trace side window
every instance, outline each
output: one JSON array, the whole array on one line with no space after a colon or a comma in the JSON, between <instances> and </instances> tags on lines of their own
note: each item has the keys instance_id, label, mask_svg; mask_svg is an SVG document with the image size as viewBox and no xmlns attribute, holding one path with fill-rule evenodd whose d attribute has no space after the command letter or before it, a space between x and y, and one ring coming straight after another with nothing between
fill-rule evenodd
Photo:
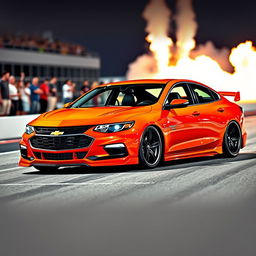
<instances>
[{"instance_id":1,"label":"side window","mask_svg":"<svg viewBox=\"0 0 256 256\"><path fill-rule=\"evenodd\" d=\"M199 103L206 103L214 101L215 99L212 94L210 90L208 88L201 86L193 84L191 84L191 87L195 94L196 98L197 98Z\"/></svg>"},{"instance_id":2,"label":"side window","mask_svg":"<svg viewBox=\"0 0 256 256\"><path fill-rule=\"evenodd\" d=\"M189 90L187 84L178 84L180 85L175 85L171 90L168 95L166 104L170 104L173 99L187 99L189 102L189 104L193 104L193 101Z\"/></svg>"},{"instance_id":3,"label":"side window","mask_svg":"<svg viewBox=\"0 0 256 256\"><path fill-rule=\"evenodd\" d=\"M220 98L220 96L215 92L211 90L210 91L214 99L215 100L219 100Z\"/></svg>"},{"instance_id":4,"label":"side window","mask_svg":"<svg viewBox=\"0 0 256 256\"><path fill-rule=\"evenodd\" d=\"M88 107L101 106L105 106L106 103L109 96L111 92L111 90L107 90L105 91L104 91L91 98L91 99L81 105L81 107Z\"/></svg>"}]
</instances>

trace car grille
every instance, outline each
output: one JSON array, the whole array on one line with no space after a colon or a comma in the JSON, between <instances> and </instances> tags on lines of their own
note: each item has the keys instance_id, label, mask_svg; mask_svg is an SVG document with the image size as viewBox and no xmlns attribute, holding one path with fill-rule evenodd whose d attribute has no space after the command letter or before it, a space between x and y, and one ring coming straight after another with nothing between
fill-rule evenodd
<instances>
[{"instance_id":1,"label":"car grille","mask_svg":"<svg viewBox=\"0 0 256 256\"><path fill-rule=\"evenodd\" d=\"M42 159L41 154L41 152L33 152L36 158L41 159Z\"/></svg>"},{"instance_id":2,"label":"car grille","mask_svg":"<svg viewBox=\"0 0 256 256\"><path fill-rule=\"evenodd\" d=\"M44 159L49 160L72 160L73 158L73 154L71 153L43 153L43 155Z\"/></svg>"},{"instance_id":3,"label":"car grille","mask_svg":"<svg viewBox=\"0 0 256 256\"><path fill-rule=\"evenodd\" d=\"M86 156L87 152L88 151L81 151L83 152L67 153L49 153L37 152L33 152L34 154L37 159L43 159L43 158L47 160L72 160L74 157L73 153L77 159L82 159Z\"/></svg>"},{"instance_id":4,"label":"car grille","mask_svg":"<svg viewBox=\"0 0 256 256\"><path fill-rule=\"evenodd\" d=\"M30 144L31 142L32 147L39 149L52 150L67 150L74 149L85 148L89 146L93 140L91 137L84 135L74 135L72 136L35 136L30 139Z\"/></svg>"},{"instance_id":5,"label":"car grille","mask_svg":"<svg viewBox=\"0 0 256 256\"><path fill-rule=\"evenodd\" d=\"M89 128L93 127L90 125L86 125L88 126L80 126L62 127L42 127L36 126L34 127L36 134L49 135L51 135L52 132L58 131L63 132L64 135L73 134L80 134L86 132Z\"/></svg>"}]
</instances>

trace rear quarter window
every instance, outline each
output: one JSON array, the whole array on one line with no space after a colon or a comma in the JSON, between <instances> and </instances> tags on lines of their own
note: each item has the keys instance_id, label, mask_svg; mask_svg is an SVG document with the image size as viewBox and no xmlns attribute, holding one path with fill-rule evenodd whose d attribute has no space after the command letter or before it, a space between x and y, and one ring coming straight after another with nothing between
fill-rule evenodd
<instances>
[{"instance_id":1,"label":"rear quarter window","mask_svg":"<svg viewBox=\"0 0 256 256\"><path fill-rule=\"evenodd\" d=\"M219 99L218 93L217 95L214 91L213 91L205 87L193 84L191 84L191 87L198 101L198 103L207 103L212 102L218 99Z\"/></svg>"}]
</instances>

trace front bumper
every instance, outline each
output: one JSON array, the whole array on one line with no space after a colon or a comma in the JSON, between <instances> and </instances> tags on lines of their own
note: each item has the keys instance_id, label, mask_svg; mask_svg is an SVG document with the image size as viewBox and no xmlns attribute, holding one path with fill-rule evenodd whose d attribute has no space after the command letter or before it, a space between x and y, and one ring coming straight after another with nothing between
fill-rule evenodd
<instances>
[{"instance_id":1,"label":"front bumper","mask_svg":"<svg viewBox=\"0 0 256 256\"><path fill-rule=\"evenodd\" d=\"M37 135L34 133L30 135L24 134L20 143L21 155L19 165L27 167L32 166L104 166L127 165L138 164L139 135L134 128L122 132L112 133L100 133L92 130L86 131L86 135L91 136L95 140L86 148L62 150L53 150L33 148L30 142L30 138Z\"/></svg>"}]
</instances>

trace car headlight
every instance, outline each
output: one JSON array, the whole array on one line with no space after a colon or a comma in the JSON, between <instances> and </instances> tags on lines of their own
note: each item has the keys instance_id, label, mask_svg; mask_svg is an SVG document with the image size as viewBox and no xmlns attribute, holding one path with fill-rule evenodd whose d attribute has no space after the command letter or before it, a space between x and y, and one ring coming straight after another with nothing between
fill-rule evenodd
<instances>
[{"instance_id":1,"label":"car headlight","mask_svg":"<svg viewBox=\"0 0 256 256\"><path fill-rule=\"evenodd\" d=\"M25 129L25 133L30 135L31 134L34 132L34 127L32 126L27 125Z\"/></svg>"},{"instance_id":2,"label":"car headlight","mask_svg":"<svg viewBox=\"0 0 256 256\"><path fill-rule=\"evenodd\" d=\"M106 124L98 125L94 128L94 132L95 131L103 133L110 133L122 131L127 130L133 127L134 123L135 122L122 122L124 123L120 123Z\"/></svg>"}]
</instances>

